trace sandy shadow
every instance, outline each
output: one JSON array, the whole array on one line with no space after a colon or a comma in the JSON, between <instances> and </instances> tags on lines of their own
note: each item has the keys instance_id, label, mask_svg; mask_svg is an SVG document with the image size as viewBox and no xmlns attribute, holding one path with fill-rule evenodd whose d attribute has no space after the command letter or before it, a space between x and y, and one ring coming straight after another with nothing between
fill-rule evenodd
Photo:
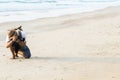
<instances>
[{"instance_id":1,"label":"sandy shadow","mask_svg":"<svg viewBox=\"0 0 120 80\"><path fill-rule=\"evenodd\" d=\"M40 60L45 60L54 61L58 61L71 62L93 62L106 63L120 63L120 58L110 57L40 57L34 56L36 57L31 57L31 59Z\"/></svg>"}]
</instances>

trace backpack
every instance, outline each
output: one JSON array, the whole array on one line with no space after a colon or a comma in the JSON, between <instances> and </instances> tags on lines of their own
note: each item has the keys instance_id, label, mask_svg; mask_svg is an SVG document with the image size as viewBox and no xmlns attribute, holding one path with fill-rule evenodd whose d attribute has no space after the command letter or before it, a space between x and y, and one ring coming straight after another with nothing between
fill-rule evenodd
<instances>
[{"instance_id":1,"label":"backpack","mask_svg":"<svg viewBox=\"0 0 120 80\"><path fill-rule=\"evenodd\" d=\"M21 27L23 27L21 26L17 28L15 28L15 29L17 33L18 37L19 40L24 41L25 41L25 33L22 29Z\"/></svg>"}]
</instances>

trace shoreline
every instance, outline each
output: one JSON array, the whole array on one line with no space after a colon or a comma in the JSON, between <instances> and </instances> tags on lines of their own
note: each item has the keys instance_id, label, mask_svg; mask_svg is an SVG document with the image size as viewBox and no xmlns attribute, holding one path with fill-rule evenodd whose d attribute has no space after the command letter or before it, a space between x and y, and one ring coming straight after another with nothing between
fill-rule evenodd
<instances>
[{"instance_id":1,"label":"shoreline","mask_svg":"<svg viewBox=\"0 0 120 80\"><path fill-rule=\"evenodd\" d=\"M55 12L55 14L49 12L49 13L44 12L40 13L39 11L34 11L36 12L32 11L33 12L29 11L24 11L10 12L1 12L0 15L1 20L0 18L1 22L0 23L11 22L16 22L20 21L21 22L25 21L29 21L41 19L51 18L62 17L60 16L74 15L82 14L86 13L84 14L89 13L87 14L92 13L104 10L111 8L119 7L120 5L118 6L119 5L115 6L110 6L102 8L95 9L93 10L81 11L75 12L77 11L74 12L73 13L74 10L73 8L73 11L72 11L72 10L71 7L69 12L69 10L68 11L68 13L64 13L66 10L67 12L67 9L60 9L59 11L59 9L52 12ZM62 14L61 12L62 10ZM71 12L70 12L71 10L72 12ZM24 20L23 18L24 16ZM33 17L30 17L31 16Z\"/></svg>"}]
</instances>

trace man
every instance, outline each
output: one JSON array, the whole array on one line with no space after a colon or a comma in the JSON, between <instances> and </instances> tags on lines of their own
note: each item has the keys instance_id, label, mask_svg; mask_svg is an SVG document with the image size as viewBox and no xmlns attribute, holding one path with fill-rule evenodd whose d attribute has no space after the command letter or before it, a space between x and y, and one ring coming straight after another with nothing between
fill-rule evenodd
<instances>
[{"instance_id":1,"label":"man","mask_svg":"<svg viewBox=\"0 0 120 80\"><path fill-rule=\"evenodd\" d=\"M24 31L22 31L21 26L12 30L8 30L8 34L6 40L6 48L10 48L10 52L11 51L13 56L12 59L16 59L14 58L18 57L18 54L22 55L24 58L30 58L31 56L30 50L29 49L26 44L25 37L26 39L26 35Z\"/></svg>"}]
</instances>

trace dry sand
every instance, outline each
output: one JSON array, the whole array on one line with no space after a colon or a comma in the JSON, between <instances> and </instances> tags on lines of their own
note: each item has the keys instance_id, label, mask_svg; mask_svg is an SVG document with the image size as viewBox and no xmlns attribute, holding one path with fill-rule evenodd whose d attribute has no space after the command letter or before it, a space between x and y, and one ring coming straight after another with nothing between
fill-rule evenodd
<instances>
[{"instance_id":1,"label":"dry sand","mask_svg":"<svg viewBox=\"0 0 120 80\"><path fill-rule=\"evenodd\" d=\"M57 17L40 19L29 21L10 22L2 23L0 25L0 80L120 80L120 6L116 7L110 7L102 10L98 10L93 12L78 14L68 15ZM5 40L7 29L9 29L19 25L23 25L23 29L27 32L27 44L31 50L32 55L31 59L24 59L20 57L20 58L13 60L10 59L11 55L10 50L5 48Z\"/></svg>"}]
</instances>

